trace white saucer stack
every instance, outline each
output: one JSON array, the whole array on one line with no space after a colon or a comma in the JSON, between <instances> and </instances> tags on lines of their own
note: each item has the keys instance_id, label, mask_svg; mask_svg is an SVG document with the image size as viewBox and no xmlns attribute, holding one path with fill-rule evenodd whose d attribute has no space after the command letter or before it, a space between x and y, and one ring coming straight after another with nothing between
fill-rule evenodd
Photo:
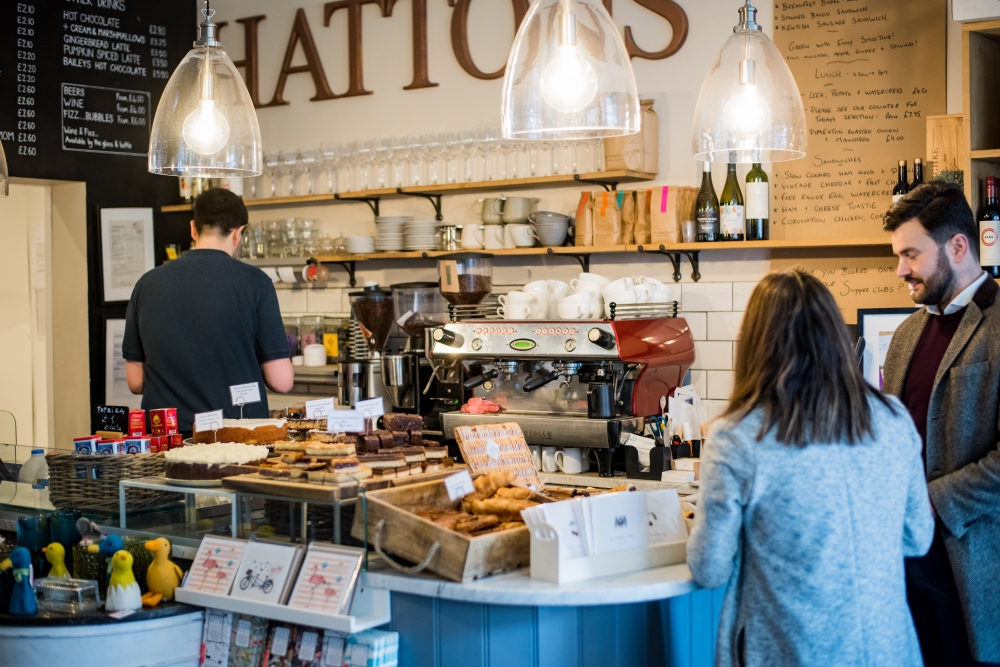
<instances>
[{"instance_id":1,"label":"white saucer stack","mask_svg":"<svg viewBox=\"0 0 1000 667\"><path fill-rule=\"evenodd\" d=\"M374 238L367 236L349 236L345 238L346 251L351 254L366 254L375 252Z\"/></svg>"},{"instance_id":2,"label":"white saucer stack","mask_svg":"<svg viewBox=\"0 0 1000 667\"><path fill-rule=\"evenodd\" d=\"M403 250L404 244L404 226L412 221L412 217L408 216L381 216L376 218L376 225L377 231L374 243L375 250L382 252L390 252Z\"/></svg>"},{"instance_id":3,"label":"white saucer stack","mask_svg":"<svg viewBox=\"0 0 1000 667\"><path fill-rule=\"evenodd\" d=\"M406 250L434 250L438 248L437 235L438 227L440 223L434 220L426 221L411 221L405 223L405 246Z\"/></svg>"}]
</instances>

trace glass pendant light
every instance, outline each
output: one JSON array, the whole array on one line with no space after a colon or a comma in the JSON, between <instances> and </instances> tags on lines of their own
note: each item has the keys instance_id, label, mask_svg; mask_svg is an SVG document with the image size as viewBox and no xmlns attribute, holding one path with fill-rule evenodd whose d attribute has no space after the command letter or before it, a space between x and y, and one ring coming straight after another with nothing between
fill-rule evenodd
<instances>
[{"instance_id":1,"label":"glass pendant light","mask_svg":"<svg viewBox=\"0 0 1000 667\"><path fill-rule=\"evenodd\" d=\"M2 144L0 142L0 197L5 197L9 195L9 177L8 166Z\"/></svg>"},{"instance_id":2,"label":"glass pendant light","mask_svg":"<svg viewBox=\"0 0 1000 667\"><path fill-rule=\"evenodd\" d=\"M211 21L214 14L206 1L199 38L171 76L160 100L153 123L148 156L148 170L153 173L167 175L186 175L200 177L258 177L262 171L262 150L258 120L245 84L217 38L217 25Z\"/></svg>"},{"instance_id":3,"label":"glass pendant light","mask_svg":"<svg viewBox=\"0 0 1000 667\"><path fill-rule=\"evenodd\" d=\"M747 163L786 161L805 157L807 137L805 113L798 88L786 62L755 20L757 10L748 1L739 9L740 22L719 53L701 89L696 108L693 129L693 150L695 158L702 161Z\"/></svg>"},{"instance_id":4,"label":"glass pendant light","mask_svg":"<svg viewBox=\"0 0 1000 667\"><path fill-rule=\"evenodd\" d=\"M579 139L629 135L639 131L641 116L637 88L626 48L610 16L600 0L535 0L517 32L508 60L503 85L502 124L503 138L537 140Z\"/></svg>"}]
</instances>

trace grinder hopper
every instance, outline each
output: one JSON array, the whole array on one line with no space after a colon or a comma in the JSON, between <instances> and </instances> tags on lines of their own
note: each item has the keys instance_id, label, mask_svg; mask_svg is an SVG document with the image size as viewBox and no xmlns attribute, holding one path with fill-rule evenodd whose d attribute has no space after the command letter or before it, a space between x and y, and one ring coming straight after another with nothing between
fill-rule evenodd
<instances>
[{"instance_id":1,"label":"grinder hopper","mask_svg":"<svg viewBox=\"0 0 1000 667\"><path fill-rule=\"evenodd\" d=\"M361 328L373 357L379 357L384 349L394 321L394 306L391 292L377 288L367 288L360 292L349 293L352 311Z\"/></svg>"}]
</instances>

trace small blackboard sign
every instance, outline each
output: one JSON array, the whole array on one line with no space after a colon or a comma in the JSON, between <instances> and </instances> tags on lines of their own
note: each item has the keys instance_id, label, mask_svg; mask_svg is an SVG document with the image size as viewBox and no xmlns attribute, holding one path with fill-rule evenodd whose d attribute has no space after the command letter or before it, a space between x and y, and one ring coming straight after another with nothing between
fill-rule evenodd
<instances>
[{"instance_id":1,"label":"small blackboard sign","mask_svg":"<svg viewBox=\"0 0 1000 667\"><path fill-rule=\"evenodd\" d=\"M97 405L95 408L95 422L97 425L97 430L118 432L124 434L128 433L129 427L129 416L130 408L121 406L113 406Z\"/></svg>"}]
</instances>

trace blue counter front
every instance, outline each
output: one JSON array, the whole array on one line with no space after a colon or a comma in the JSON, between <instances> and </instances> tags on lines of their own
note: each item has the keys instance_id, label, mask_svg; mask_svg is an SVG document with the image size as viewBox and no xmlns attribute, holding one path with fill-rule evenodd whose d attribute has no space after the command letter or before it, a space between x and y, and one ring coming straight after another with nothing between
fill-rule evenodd
<instances>
[{"instance_id":1,"label":"blue counter front","mask_svg":"<svg viewBox=\"0 0 1000 667\"><path fill-rule=\"evenodd\" d=\"M364 580L367 585L392 591L392 629L400 633L400 665L411 667L707 667L713 664L719 615L724 589L702 590L692 581L687 565L677 565L563 585L531 580L526 569L464 584L445 581L432 575L400 575L374 559Z\"/></svg>"}]
</instances>

